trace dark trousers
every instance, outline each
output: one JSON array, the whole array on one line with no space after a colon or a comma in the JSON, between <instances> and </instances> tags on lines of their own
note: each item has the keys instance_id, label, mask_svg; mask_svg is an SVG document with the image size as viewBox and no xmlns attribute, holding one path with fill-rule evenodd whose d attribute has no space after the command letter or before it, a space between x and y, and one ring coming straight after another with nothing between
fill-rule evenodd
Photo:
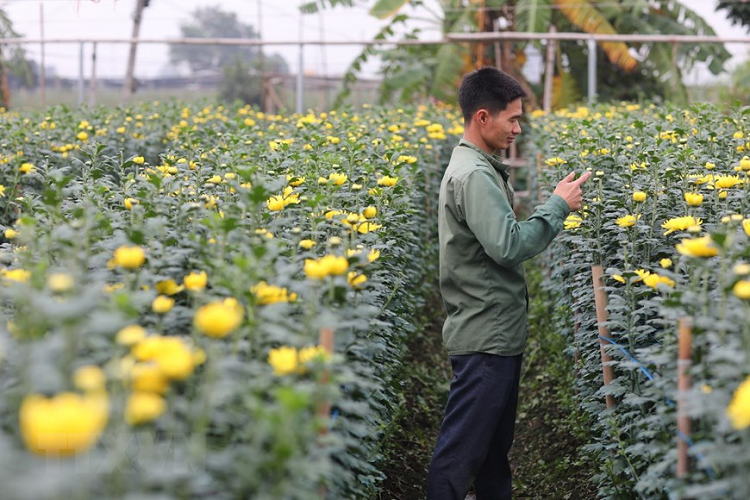
<instances>
[{"instance_id":1,"label":"dark trousers","mask_svg":"<svg viewBox=\"0 0 750 500\"><path fill-rule=\"evenodd\" d=\"M477 500L503 500L511 498L512 478L508 455L513 441L522 355L508 357L480 353L450 357L454 375L452 380L444 419L440 429L427 480L427 500L464 500L473 480Z\"/></svg>"}]
</instances>

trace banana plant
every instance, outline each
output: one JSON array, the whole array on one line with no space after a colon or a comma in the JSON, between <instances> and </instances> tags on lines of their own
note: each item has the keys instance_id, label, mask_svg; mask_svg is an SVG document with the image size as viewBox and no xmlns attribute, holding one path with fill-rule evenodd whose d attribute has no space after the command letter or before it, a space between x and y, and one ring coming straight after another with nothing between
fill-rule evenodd
<instances>
[{"instance_id":1,"label":"banana plant","mask_svg":"<svg viewBox=\"0 0 750 500\"><path fill-rule=\"evenodd\" d=\"M377 36L383 40L394 39L399 25L405 26L404 38L418 38L419 30L408 30L409 20L417 18L416 14L403 14L407 6L445 34L461 32L487 32L499 28L508 31L546 33L554 26L560 31L600 34L679 34L714 35L713 30L701 17L678 1L642 0L613 0L609 2L596 2L589 0L473 0L467 5L461 0L376 0L370 10L372 16L391 21ZM532 89L521 71L526 59L525 50L528 43L501 43L502 49L496 52L494 44L478 43L472 49L462 44L402 46L386 50L367 47L349 68L345 77L344 90L337 101L340 105L363 63L377 55L383 60L381 100L397 98L408 102L419 96L454 101L456 86L462 74L476 67L488 64L497 64L518 79L530 95L532 108L536 102ZM599 42L598 46L606 58L597 78L607 85L602 95L633 99L640 94L652 97L667 96L678 102L687 102L687 93L682 81L682 68L689 68L698 62L705 62L714 74L721 72L730 55L722 45L683 44L676 46L654 43ZM579 97L586 85L586 59L579 44L561 44L557 54L553 93L557 106L566 106ZM314 0L305 5L308 10L353 4L353 0ZM540 48L541 42L530 42Z\"/></svg>"}]
</instances>

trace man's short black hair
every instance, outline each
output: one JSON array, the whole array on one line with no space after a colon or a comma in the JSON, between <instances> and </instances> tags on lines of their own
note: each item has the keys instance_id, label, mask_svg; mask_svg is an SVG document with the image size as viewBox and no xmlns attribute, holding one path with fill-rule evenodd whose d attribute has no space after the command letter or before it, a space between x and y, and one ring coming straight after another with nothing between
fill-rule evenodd
<instances>
[{"instance_id":1,"label":"man's short black hair","mask_svg":"<svg viewBox=\"0 0 750 500\"><path fill-rule=\"evenodd\" d=\"M458 94L458 99L466 125L470 122L474 113L481 108L486 108L492 115L506 109L509 103L519 98L528 97L526 93L516 79L494 67L482 67L464 76Z\"/></svg>"}]
</instances>

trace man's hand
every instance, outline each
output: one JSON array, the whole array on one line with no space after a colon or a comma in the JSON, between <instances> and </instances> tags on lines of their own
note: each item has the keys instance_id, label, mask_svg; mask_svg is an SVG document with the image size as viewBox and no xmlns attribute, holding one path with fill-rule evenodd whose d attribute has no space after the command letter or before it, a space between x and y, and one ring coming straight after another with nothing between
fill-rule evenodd
<instances>
[{"instance_id":1,"label":"man's hand","mask_svg":"<svg viewBox=\"0 0 750 500\"><path fill-rule=\"evenodd\" d=\"M586 171L579 179L574 179L576 172L572 172L566 176L563 180L558 183L553 193L562 197L568 205L571 211L576 211L580 209L582 205L582 190L580 186L591 176L591 172Z\"/></svg>"}]
</instances>

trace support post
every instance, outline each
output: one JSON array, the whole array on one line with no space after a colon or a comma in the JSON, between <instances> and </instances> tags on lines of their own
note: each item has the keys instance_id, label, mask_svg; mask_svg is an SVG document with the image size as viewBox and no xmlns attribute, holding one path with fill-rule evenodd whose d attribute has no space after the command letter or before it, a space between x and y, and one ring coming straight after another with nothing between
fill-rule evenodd
<instances>
[{"instance_id":1,"label":"support post","mask_svg":"<svg viewBox=\"0 0 750 500\"><path fill-rule=\"evenodd\" d=\"M592 37L587 40L588 50L588 103L592 105L596 98L596 90L597 70L596 57L597 53L596 42Z\"/></svg>"},{"instance_id":2,"label":"support post","mask_svg":"<svg viewBox=\"0 0 750 500\"><path fill-rule=\"evenodd\" d=\"M551 112L552 104L552 98L555 56L555 46L557 42L553 39L547 39L547 44L544 79L543 109L547 113ZM555 33L557 28L553 25L550 28L550 33Z\"/></svg>"},{"instance_id":3,"label":"support post","mask_svg":"<svg viewBox=\"0 0 750 500\"><path fill-rule=\"evenodd\" d=\"M596 265L592 267L592 274L596 308L600 346L600 350L602 362L604 385L608 387L614 378L614 371L611 365L612 358L606 351L605 346L609 343L604 339L611 338L610 333L605 324L608 320L607 307L607 297L604 289L603 272L601 265ZM615 400L613 396L608 394L606 397L606 404L608 409L615 406Z\"/></svg>"},{"instance_id":4,"label":"support post","mask_svg":"<svg viewBox=\"0 0 750 500\"><path fill-rule=\"evenodd\" d=\"M81 106L84 101L84 42L79 42L79 68L78 91L78 105Z\"/></svg>"},{"instance_id":5,"label":"support post","mask_svg":"<svg viewBox=\"0 0 750 500\"><path fill-rule=\"evenodd\" d=\"M96 69L97 47L97 42L93 42L92 47L92 61L91 76L89 84L89 97L88 102L90 106L94 106L96 102L96 90L97 82Z\"/></svg>"},{"instance_id":6,"label":"support post","mask_svg":"<svg viewBox=\"0 0 750 500\"><path fill-rule=\"evenodd\" d=\"M304 83L303 79L304 53L304 45L300 43L299 46L299 65L296 83L296 113L302 114L303 110L303 91Z\"/></svg>"},{"instance_id":7,"label":"support post","mask_svg":"<svg viewBox=\"0 0 750 500\"><path fill-rule=\"evenodd\" d=\"M123 101L126 102L131 98L135 90L134 72L137 47L137 42L133 42L130 46L123 89ZM138 39L142 20L143 11L146 5L146 0L137 0L136 7L134 14L133 21L132 39L134 40Z\"/></svg>"},{"instance_id":8,"label":"support post","mask_svg":"<svg viewBox=\"0 0 750 500\"><path fill-rule=\"evenodd\" d=\"M46 101L46 81L45 64L44 21L44 13L43 4L41 1L39 5L40 9L40 40L41 38L40 47L41 52L40 61L39 73L40 93L40 101L43 108L45 107Z\"/></svg>"},{"instance_id":9,"label":"support post","mask_svg":"<svg viewBox=\"0 0 750 500\"><path fill-rule=\"evenodd\" d=\"M688 438L690 433L690 422L686 406L686 395L690 388L690 377L689 373L691 364L692 336L692 330L693 322L691 317L679 318L678 325L678 331L679 337L678 346L678 362L677 375L678 379L677 418L678 437L677 442L677 477L683 477L687 474L689 466L688 451L688 444L685 438Z\"/></svg>"},{"instance_id":10,"label":"support post","mask_svg":"<svg viewBox=\"0 0 750 500\"><path fill-rule=\"evenodd\" d=\"M500 70L502 70L502 63L501 46L499 41L494 41L494 47L495 67ZM493 22L493 32L499 33L500 29L498 19Z\"/></svg>"}]
</instances>

